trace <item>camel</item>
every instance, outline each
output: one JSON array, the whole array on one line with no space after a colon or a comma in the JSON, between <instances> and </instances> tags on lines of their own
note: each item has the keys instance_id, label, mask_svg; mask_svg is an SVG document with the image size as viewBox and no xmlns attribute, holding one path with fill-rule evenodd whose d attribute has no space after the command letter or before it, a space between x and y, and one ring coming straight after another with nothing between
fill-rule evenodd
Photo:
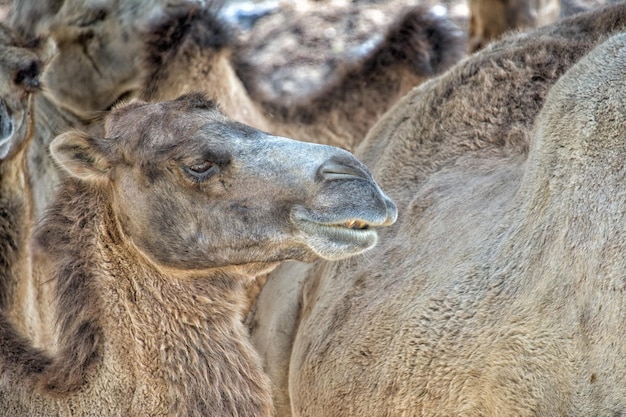
<instances>
[{"instance_id":1,"label":"camel","mask_svg":"<svg viewBox=\"0 0 626 417\"><path fill-rule=\"evenodd\" d=\"M39 76L44 64L45 44L29 44L4 25L0 25L0 281L0 308L6 311L22 332L28 329L28 321L20 303L14 301L19 298L26 298L23 294L28 288L30 273L30 259L28 247L33 220L32 201L26 164L26 150L33 136L33 121L32 116L33 94L40 89Z\"/></svg>"},{"instance_id":2,"label":"camel","mask_svg":"<svg viewBox=\"0 0 626 417\"><path fill-rule=\"evenodd\" d=\"M272 416L270 388L240 317L240 305L244 300L242 282L288 258L308 262L318 259L341 259L362 253L376 244L378 227L391 225L398 215L395 206L380 189L365 166L345 150L272 136L229 119L220 112L215 103L200 94L189 94L172 101L153 103L133 102L115 109L105 118L105 138L71 130L59 136L51 143L51 154L66 173L56 197L35 234L35 239L51 256L57 316L58 352L35 349L28 339L19 334L3 310L0 315L0 414L8 416L36 415L215 416Z\"/></svg>"},{"instance_id":3,"label":"camel","mask_svg":"<svg viewBox=\"0 0 626 417\"><path fill-rule=\"evenodd\" d=\"M469 29L469 50L473 52L482 48L488 43L498 38L508 31L515 30L527 30L551 23L557 20L561 14L560 0L468 0L470 14Z\"/></svg>"},{"instance_id":4,"label":"camel","mask_svg":"<svg viewBox=\"0 0 626 417\"><path fill-rule=\"evenodd\" d=\"M273 385L278 416L541 416L619 415L626 409L623 281L624 167L626 38L621 33L603 44L606 38L626 30L626 3L571 17L528 33L508 35L410 92L375 125L356 152L397 205L400 215L395 225L380 232L378 245L365 255L334 263L284 264L274 271L260 295L249 320L253 340Z\"/></svg>"}]
</instances>

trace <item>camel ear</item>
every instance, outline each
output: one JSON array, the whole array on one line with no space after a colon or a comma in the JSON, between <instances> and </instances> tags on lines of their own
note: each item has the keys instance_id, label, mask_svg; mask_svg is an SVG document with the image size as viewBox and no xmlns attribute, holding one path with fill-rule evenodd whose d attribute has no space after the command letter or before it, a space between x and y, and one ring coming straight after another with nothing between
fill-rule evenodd
<instances>
[{"instance_id":1,"label":"camel ear","mask_svg":"<svg viewBox=\"0 0 626 417\"><path fill-rule=\"evenodd\" d=\"M108 160L93 138L82 132L74 131L70 131L56 137L52 142L50 146L50 150L53 157L61 167L62 167L71 175L82 180L89 181L101 181L106 180L110 165Z\"/></svg>"}]
</instances>

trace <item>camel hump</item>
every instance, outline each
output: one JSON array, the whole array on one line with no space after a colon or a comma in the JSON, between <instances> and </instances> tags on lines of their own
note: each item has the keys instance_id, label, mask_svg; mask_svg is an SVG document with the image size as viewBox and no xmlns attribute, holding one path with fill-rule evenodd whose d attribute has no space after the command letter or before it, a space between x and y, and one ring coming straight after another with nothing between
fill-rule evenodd
<instances>
[{"instance_id":1,"label":"camel hump","mask_svg":"<svg viewBox=\"0 0 626 417\"><path fill-rule=\"evenodd\" d=\"M149 68L153 68L169 64L169 60L177 58L175 52L185 45L194 45L199 49L207 48L211 50L219 50L236 45L235 34L231 27L221 20L214 8L195 7L185 4L178 7L173 7L165 10L161 17L152 22L142 34L146 41L146 61Z\"/></svg>"},{"instance_id":2,"label":"camel hump","mask_svg":"<svg viewBox=\"0 0 626 417\"><path fill-rule=\"evenodd\" d=\"M570 133L581 132L589 137L594 134L603 133L599 137L613 137L624 134L623 130L616 127L625 125L624 121L626 104L626 33L621 33L610 38L595 48L566 73L555 85L548 96L545 108L552 124L556 124L555 128L561 131L566 128Z\"/></svg>"},{"instance_id":3,"label":"camel hump","mask_svg":"<svg viewBox=\"0 0 626 417\"><path fill-rule=\"evenodd\" d=\"M624 141L624 128L626 121L626 34L622 33L610 38L595 48L560 78L549 93L544 107L537 122L537 148L547 147L563 158L570 158L577 156L586 160L609 157L607 153L615 154L616 149L623 149L626 145ZM604 163L596 168L605 169Z\"/></svg>"},{"instance_id":4,"label":"camel hump","mask_svg":"<svg viewBox=\"0 0 626 417\"><path fill-rule=\"evenodd\" d=\"M377 59L379 63L391 63L405 61L418 75L429 76L443 71L459 60L465 53L465 34L449 19L445 16L423 7L413 7L405 10L389 28L385 37L378 48Z\"/></svg>"},{"instance_id":5,"label":"camel hump","mask_svg":"<svg viewBox=\"0 0 626 417\"><path fill-rule=\"evenodd\" d=\"M624 205L626 200L621 190L625 181L624 158L626 151L626 96L626 34L621 33L599 44L561 76L548 93L544 106L536 119L530 151L523 178L516 200L519 210L518 219L538 233L543 234L548 222L552 225L561 224L565 232L559 238L545 233L545 239L562 239L559 244L564 250L561 256L552 251L552 256L576 258L579 254L578 249L592 243L598 247L607 242L618 242L623 240ZM607 271L616 266L607 257L598 262ZM592 265L590 251L585 249L584 260Z\"/></svg>"}]
</instances>

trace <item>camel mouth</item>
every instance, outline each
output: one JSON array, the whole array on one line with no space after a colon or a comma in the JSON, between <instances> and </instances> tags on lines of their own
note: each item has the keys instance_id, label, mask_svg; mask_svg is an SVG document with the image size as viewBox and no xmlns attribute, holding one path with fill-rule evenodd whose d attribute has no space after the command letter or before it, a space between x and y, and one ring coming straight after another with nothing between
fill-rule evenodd
<instances>
[{"instance_id":1,"label":"camel mouth","mask_svg":"<svg viewBox=\"0 0 626 417\"><path fill-rule=\"evenodd\" d=\"M371 221L361 218L349 218L336 221L322 221L299 215L293 218L294 223L304 235L304 241L317 255L325 259L336 260L359 254L371 248L377 243L378 237L377 231L374 228L383 224L381 222Z\"/></svg>"},{"instance_id":2,"label":"camel mouth","mask_svg":"<svg viewBox=\"0 0 626 417\"><path fill-rule=\"evenodd\" d=\"M361 212L357 215L348 215L338 216L334 218L327 218L314 212L309 212L305 210L296 210L292 215L292 221L297 224L311 227L328 228L328 230L361 231L366 231L373 232L372 228L389 225L389 216L386 215L384 219L377 216L366 218Z\"/></svg>"},{"instance_id":3,"label":"camel mouth","mask_svg":"<svg viewBox=\"0 0 626 417\"><path fill-rule=\"evenodd\" d=\"M373 201L368 204L346 204L334 208L312 209L302 206L293 207L290 217L292 222L299 230L299 239L305 244L316 254L324 259L333 260L342 259L362 253L374 247L378 240L377 228L391 226L397 219L397 208L393 202L380 192Z\"/></svg>"},{"instance_id":4,"label":"camel mouth","mask_svg":"<svg viewBox=\"0 0 626 417\"><path fill-rule=\"evenodd\" d=\"M352 219L338 223L325 223L309 221L309 223L313 223L319 226L326 227L345 229L353 230L357 231L368 230L372 227L374 227L374 225L367 222L368 221L357 219Z\"/></svg>"},{"instance_id":5,"label":"camel mouth","mask_svg":"<svg viewBox=\"0 0 626 417\"><path fill-rule=\"evenodd\" d=\"M356 219L334 223L325 223L302 219L298 219L297 223L304 231L314 235L322 235L330 238L334 240L346 243L352 241L357 244L369 243L377 238L377 232L372 228L376 226L364 220Z\"/></svg>"}]
</instances>

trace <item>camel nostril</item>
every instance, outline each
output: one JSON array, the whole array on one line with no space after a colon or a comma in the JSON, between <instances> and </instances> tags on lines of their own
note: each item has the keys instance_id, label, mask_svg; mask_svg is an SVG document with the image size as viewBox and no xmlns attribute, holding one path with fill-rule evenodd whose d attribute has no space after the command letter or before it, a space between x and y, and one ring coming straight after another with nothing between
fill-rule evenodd
<instances>
[{"instance_id":1,"label":"camel nostril","mask_svg":"<svg viewBox=\"0 0 626 417\"><path fill-rule=\"evenodd\" d=\"M27 91L32 92L38 90L40 87L39 74L40 76L40 64L36 61L32 61L29 65L22 68L18 71L15 76L15 83L22 85L26 88Z\"/></svg>"},{"instance_id":2,"label":"camel nostril","mask_svg":"<svg viewBox=\"0 0 626 417\"><path fill-rule=\"evenodd\" d=\"M362 179L372 179L366 168L355 159L344 157L333 157L323 163L318 170L319 177L323 180L342 180L359 178Z\"/></svg>"}]
</instances>

